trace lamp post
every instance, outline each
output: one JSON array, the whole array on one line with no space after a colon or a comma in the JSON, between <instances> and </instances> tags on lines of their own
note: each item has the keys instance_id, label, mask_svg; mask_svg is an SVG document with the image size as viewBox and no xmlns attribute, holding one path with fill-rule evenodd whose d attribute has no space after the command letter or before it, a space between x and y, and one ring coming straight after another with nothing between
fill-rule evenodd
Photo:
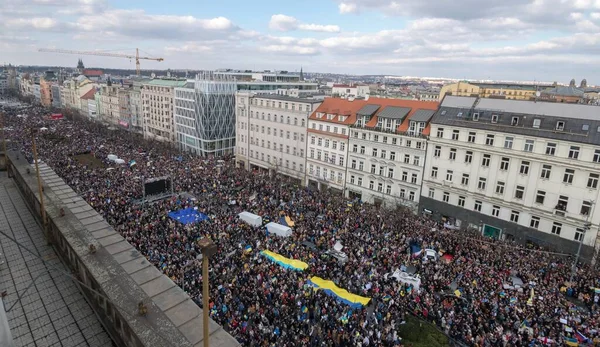
<instances>
[{"instance_id":1,"label":"lamp post","mask_svg":"<svg viewBox=\"0 0 600 347\"><path fill-rule=\"evenodd\" d=\"M570 279L569 283L572 285L577 266L577 263L580 256L580 253L585 235L587 231L591 229L591 224L589 221L590 215L592 214L595 202L593 201L589 201L592 206L589 213L587 214L583 229L583 234L580 239L576 256L572 265Z\"/></svg>"},{"instance_id":2,"label":"lamp post","mask_svg":"<svg viewBox=\"0 0 600 347\"><path fill-rule=\"evenodd\" d=\"M203 342L204 347L209 347L209 273L208 268L209 258L215 254L217 250L216 245L209 239L206 237L198 241L198 245L200 246L202 254L202 266L203 270L202 274L203 284Z\"/></svg>"}]
</instances>

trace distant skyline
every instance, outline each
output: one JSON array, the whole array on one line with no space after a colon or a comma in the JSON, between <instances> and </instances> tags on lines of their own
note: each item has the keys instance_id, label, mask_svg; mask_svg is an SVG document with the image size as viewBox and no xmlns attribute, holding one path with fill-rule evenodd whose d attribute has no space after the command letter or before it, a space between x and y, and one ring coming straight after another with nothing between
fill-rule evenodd
<instances>
[{"instance_id":1,"label":"distant skyline","mask_svg":"<svg viewBox=\"0 0 600 347\"><path fill-rule=\"evenodd\" d=\"M75 66L80 56L87 66L134 69L135 63L126 59L36 52L40 48L54 48L134 53L137 46L146 55L165 58L164 62L142 61L142 69L212 69L221 68L298 71L302 65L305 71L356 74L401 75L474 79L558 81L565 84L573 77L578 82L585 77L590 84L600 84L600 70L597 65L597 57L600 53L600 0L512 0L483 2L474 0L395 1L385 0L307 0L300 2L265 0L252 2L225 0L217 1L201 1L182 0L170 2L151 0L129 0L125 2L106 0L3 0L0 12L0 64Z\"/></svg>"}]
</instances>

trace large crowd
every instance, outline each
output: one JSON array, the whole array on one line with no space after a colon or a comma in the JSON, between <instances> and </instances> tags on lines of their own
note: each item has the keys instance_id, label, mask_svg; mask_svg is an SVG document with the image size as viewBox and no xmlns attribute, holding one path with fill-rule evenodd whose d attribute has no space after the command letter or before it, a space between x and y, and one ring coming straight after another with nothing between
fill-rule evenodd
<instances>
[{"instance_id":1,"label":"large crowd","mask_svg":"<svg viewBox=\"0 0 600 347\"><path fill-rule=\"evenodd\" d=\"M447 230L439 223L401 209L390 211L347 199L327 191L315 191L262 171L248 171L236 167L233 158L203 158L180 152L164 144L145 140L136 134L85 120L48 120L46 111L36 108L17 110L5 109L9 148L19 148L32 162L31 129L37 129L35 135L40 160L48 164L122 235L164 273L178 283L201 307L202 303L202 271L196 260L200 252L197 241L207 236L217 244L218 252L211 260L210 291L210 315L245 346L406 346L399 331L410 316L417 316L434 324L452 339L468 346L561 346L574 339L581 344L598 342L600 323L599 274L584 264L579 264L573 283L568 282L571 272L570 258L536 248L487 239L475 233ZM372 299L365 308L352 308L306 283L312 275L330 280L352 293ZM251 227L237 217L244 210L276 222L282 214L295 222L292 237L280 238L268 233L264 227ZM175 192L188 192L141 205L143 181L147 178L171 176ZM201 222L184 225L168 217L168 212L194 206L210 218ZM304 271L293 271L282 267L259 254L264 249L286 257L304 261L310 266ZM410 244L453 255L450 261L429 260L410 254ZM402 267L412 269L421 279L420 290L387 275ZM349 259L345 263L325 253L340 242ZM106 158L111 153L135 165L117 165ZM521 289L504 287L516 277L523 281Z\"/></svg>"}]
</instances>

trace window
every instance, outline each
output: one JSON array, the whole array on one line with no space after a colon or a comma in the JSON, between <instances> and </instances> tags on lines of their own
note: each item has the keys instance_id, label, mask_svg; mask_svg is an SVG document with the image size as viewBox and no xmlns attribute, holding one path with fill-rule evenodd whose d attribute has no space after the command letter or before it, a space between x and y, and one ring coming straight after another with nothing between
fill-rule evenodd
<instances>
[{"instance_id":1,"label":"window","mask_svg":"<svg viewBox=\"0 0 600 347\"><path fill-rule=\"evenodd\" d=\"M412 146L412 142L411 140L407 140L405 144L406 147L410 147Z\"/></svg>"},{"instance_id":2,"label":"window","mask_svg":"<svg viewBox=\"0 0 600 347\"><path fill-rule=\"evenodd\" d=\"M352 169L356 169L356 166L357 162L354 158L351 162L351 167Z\"/></svg>"},{"instance_id":3,"label":"window","mask_svg":"<svg viewBox=\"0 0 600 347\"><path fill-rule=\"evenodd\" d=\"M478 189L483 190L485 190L486 186L486 178L480 177L478 183Z\"/></svg>"},{"instance_id":4,"label":"window","mask_svg":"<svg viewBox=\"0 0 600 347\"><path fill-rule=\"evenodd\" d=\"M467 151L465 155L465 163L471 163L472 161L473 152L469 151Z\"/></svg>"},{"instance_id":5,"label":"window","mask_svg":"<svg viewBox=\"0 0 600 347\"><path fill-rule=\"evenodd\" d=\"M370 172L373 174L377 173L376 172L376 166L375 164L371 164L371 168Z\"/></svg>"},{"instance_id":6,"label":"window","mask_svg":"<svg viewBox=\"0 0 600 347\"><path fill-rule=\"evenodd\" d=\"M361 146L360 149L360 154L365 154L365 146Z\"/></svg>"},{"instance_id":7,"label":"window","mask_svg":"<svg viewBox=\"0 0 600 347\"><path fill-rule=\"evenodd\" d=\"M393 178L394 176L394 169L392 168L388 168L388 175L387 173L388 178Z\"/></svg>"},{"instance_id":8,"label":"window","mask_svg":"<svg viewBox=\"0 0 600 347\"><path fill-rule=\"evenodd\" d=\"M392 138L392 145L397 145L397 138L393 137L395 138Z\"/></svg>"},{"instance_id":9,"label":"window","mask_svg":"<svg viewBox=\"0 0 600 347\"><path fill-rule=\"evenodd\" d=\"M565 169L565 172L563 178L563 182L568 184L572 184L575 171L572 169Z\"/></svg>"},{"instance_id":10,"label":"window","mask_svg":"<svg viewBox=\"0 0 600 347\"><path fill-rule=\"evenodd\" d=\"M596 149L594 153L593 160L593 162L598 163L600 163L600 150L598 149Z\"/></svg>"},{"instance_id":11,"label":"window","mask_svg":"<svg viewBox=\"0 0 600 347\"><path fill-rule=\"evenodd\" d=\"M518 123L519 118L517 117L512 117L511 120L511 126L515 126L519 124Z\"/></svg>"},{"instance_id":12,"label":"window","mask_svg":"<svg viewBox=\"0 0 600 347\"><path fill-rule=\"evenodd\" d=\"M451 170L447 170L446 179L446 181L450 181L451 183L453 176L453 171Z\"/></svg>"},{"instance_id":13,"label":"window","mask_svg":"<svg viewBox=\"0 0 600 347\"><path fill-rule=\"evenodd\" d=\"M588 216L591 210L591 207L592 205L590 201L583 201L581 208L580 214Z\"/></svg>"},{"instance_id":14,"label":"window","mask_svg":"<svg viewBox=\"0 0 600 347\"><path fill-rule=\"evenodd\" d=\"M474 210L480 212L482 207L482 202L477 200L475 200L474 205Z\"/></svg>"},{"instance_id":15,"label":"window","mask_svg":"<svg viewBox=\"0 0 600 347\"><path fill-rule=\"evenodd\" d=\"M479 113L474 113L473 116L473 121L478 121L479 119Z\"/></svg>"},{"instance_id":16,"label":"window","mask_svg":"<svg viewBox=\"0 0 600 347\"><path fill-rule=\"evenodd\" d=\"M337 143L339 142L335 141L332 141L332 149L336 150L337 148Z\"/></svg>"},{"instance_id":17,"label":"window","mask_svg":"<svg viewBox=\"0 0 600 347\"><path fill-rule=\"evenodd\" d=\"M409 193L409 197L407 198L411 201L414 201L415 197L415 193L414 191L410 191Z\"/></svg>"},{"instance_id":18,"label":"window","mask_svg":"<svg viewBox=\"0 0 600 347\"><path fill-rule=\"evenodd\" d=\"M499 216L500 208L499 206L495 205L493 205L492 210L492 216L497 217Z\"/></svg>"},{"instance_id":19,"label":"window","mask_svg":"<svg viewBox=\"0 0 600 347\"><path fill-rule=\"evenodd\" d=\"M358 186L362 186L362 177L358 177L357 180L357 184Z\"/></svg>"},{"instance_id":20,"label":"window","mask_svg":"<svg viewBox=\"0 0 600 347\"><path fill-rule=\"evenodd\" d=\"M435 146L434 151L434 157L440 157L441 151L441 146Z\"/></svg>"},{"instance_id":21,"label":"window","mask_svg":"<svg viewBox=\"0 0 600 347\"><path fill-rule=\"evenodd\" d=\"M526 187L517 185L516 187L515 194L515 198L518 199L523 199L524 195L524 192L525 188Z\"/></svg>"},{"instance_id":22,"label":"window","mask_svg":"<svg viewBox=\"0 0 600 347\"><path fill-rule=\"evenodd\" d=\"M429 188L428 197L433 199L435 195L435 189L433 188Z\"/></svg>"},{"instance_id":23,"label":"window","mask_svg":"<svg viewBox=\"0 0 600 347\"><path fill-rule=\"evenodd\" d=\"M510 221L516 223L518 223L519 217L519 211L512 210L511 212Z\"/></svg>"},{"instance_id":24,"label":"window","mask_svg":"<svg viewBox=\"0 0 600 347\"><path fill-rule=\"evenodd\" d=\"M356 176L352 175L350 177L350 182L351 184L355 184L355 177Z\"/></svg>"},{"instance_id":25,"label":"window","mask_svg":"<svg viewBox=\"0 0 600 347\"><path fill-rule=\"evenodd\" d=\"M378 186L377 191L379 192L383 192L383 183L378 183Z\"/></svg>"},{"instance_id":26,"label":"window","mask_svg":"<svg viewBox=\"0 0 600 347\"><path fill-rule=\"evenodd\" d=\"M384 159L386 158L386 150L381 150L380 157Z\"/></svg>"},{"instance_id":27,"label":"window","mask_svg":"<svg viewBox=\"0 0 600 347\"><path fill-rule=\"evenodd\" d=\"M564 130L565 122L563 121L558 121L556 124L556 130L558 131L562 131Z\"/></svg>"},{"instance_id":28,"label":"window","mask_svg":"<svg viewBox=\"0 0 600 347\"><path fill-rule=\"evenodd\" d=\"M529 171L530 163L529 161L521 161L520 171L520 174L527 175Z\"/></svg>"},{"instance_id":29,"label":"window","mask_svg":"<svg viewBox=\"0 0 600 347\"><path fill-rule=\"evenodd\" d=\"M318 146L322 146L323 140L322 138L318 138L317 143Z\"/></svg>"},{"instance_id":30,"label":"window","mask_svg":"<svg viewBox=\"0 0 600 347\"><path fill-rule=\"evenodd\" d=\"M598 183L600 175L595 173L590 173L588 178L587 187L592 189L596 189L598 187Z\"/></svg>"},{"instance_id":31,"label":"window","mask_svg":"<svg viewBox=\"0 0 600 347\"><path fill-rule=\"evenodd\" d=\"M401 180L405 182L408 180L408 173L405 171L402 172Z\"/></svg>"},{"instance_id":32,"label":"window","mask_svg":"<svg viewBox=\"0 0 600 347\"><path fill-rule=\"evenodd\" d=\"M580 150L580 147L576 146L571 146L569 151L568 158L574 159L578 159Z\"/></svg>"},{"instance_id":33,"label":"window","mask_svg":"<svg viewBox=\"0 0 600 347\"><path fill-rule=\"evenodd\" d=\"M459 130L453 130L452 136L452 140L458 140L459 138Z\"/></svg>"},{"instance_id":34,"label":"window","mask_svg":"<svg viewBox=\"0 0 600 347\"><path fill-rule=\"evenodd\" d=\"M534 140L527 140L525 141L524 150L526 152L533 152L534 146Z\"/></svg>"},{"instance_id":35,"label":"window","mask_svg":"<svg viewBox=\"0 0 600 347\"><path fill-rule=\"evenodd\" d=\"M530 222L530 227L536 229L538 229L540 221L540 218L536 216L532 216Z\"/></svg>"},{"instance_id":36,"label":"window","mask_svg":"<svg viewBox=\"0 0 600 347\"><path fill-rule=\"evenodd\" d=\"M514 138L512 137L505 137L504 148L508 149L512 149L513 143Z\"/></svg>"},{"instance_id":37,"label":"window","mask_svg":"<svg viewBox=\"0 0 600 347\"><path fill-rule=\"evenodd\" d=\"M499 116L497 114L493 114L491 120L492 123L496 123L498 122Z\"/></svg>"},{"instance_id":38,"label":"window","mask_svg":"<svg viewBox=\"0 0 600 347\"><path fill-rule=\"evenodd\" d=\"M546 148L546 155L549 155L554 156L556 152L557 144L555 143L547 143Z\"/></svg>"},{"instance_id":39,"label":"window","mask_svg":"<svg viewBox=\"0 0 600 347\"><path fill-rule=\"evenodd\" d=\"M511 158L503 157L501 160L500 166L500 170L508 171L507 170L509 169L510 159Z\"/></svg>"},{"instance_id":40,"label":"window","mask_svg":"<svg viewBox=\"0 0 600 347\"><path fill-rule=\"evenodd\" d=\"M484 167L488 167L490 166L491 156L488 154L484 154L483 157L482 162L482 166Z\"/></svg>"},{"instance_id":41,"label":"window","mask_svg":"<svg viewBox=\"0 0 600 347\"><path fill-rule=\"evenodd\" d=\"M534 119L533 123L533 127L535 128L539 128L541 124L541 119Z\"/></svg>"},{"instance_id":42,"label":"window","mask_svg":"<svg viewBox=\"0 0 600 347\"><path fill-rule=\"evenodd\" d=\"M432 167L431 176L433 178L437 178L438 174L438 168L436 167Z\"/></svg>"},{"instance_id":43,"label":"window","mask_svg":"<svg viewBox=\"0 0 600 347\"><path fill-rule=\"evenodd\" d=\"M584 230L580 228L577 228L574 235L574 240L577 241L582 241L584 236Z\"/></svg>"},{"instance_id":44,"label":"window","mask_svg":"<svg viewBox=\"0 0 600 347\"><path fill-rule=\"evenodd\" d=\"M400 194L399 194L401 198L405 198L405 196L406 190L403 188L400 189Z\"/></svg>"},{"instance_id":45,"label":"window","mask_svg":"<svg viewBox=\"0 0 600 347\"><path fill-rule=\"evenodd\" d=\"M387 143L388 141L388 137L387 136L383 136L383 143Z\"/></svg>"},{"instance_id":46,"label":"window","mask_svg":"<svg viewBox=\"0 0 600 347\"><path fill-rule=\"evenodd\" d=\"M421 165L420 164L420 157L418 156L414 156L413 159L413 164L417 166Z\"/></svg>"},{"instance_id":47,"label":"window","mask_svg":"<svg viewBox=\"0 0 600 347\"><path fill-rule=\"evenodd\" d=\"M373 157L377 157L378 155L378 151L375 147L372 151L372 155Z\"/></svg>"},{"instance_id":48,"label":"window","mask_svg":"<svg viewBox=\"0 0 600 347\"><path fill-rule=\"evenodd\" d=\"M390 160L394 161L395 159L396 153L394 152L390 152Z\"/></svg>"},{"instance_id":49,"label":"window","mask_svg":"<svg viewBox=\"0 0 600 347\"><path fill-rule=\"evenodd\" d=\"M355 144L354 143L352 151L355 153L359 152L358 151L358 146L359 145Z\"/></svg>"},{"instance_id":50,"label":"window","mask_svg":"<svg viewBox=\"0 0 600 347\"><path fill-rule=\"evenodd\" d=\"M463 196L459 196L458 199L458 206L463 207L465 206L465 197Z\"/></svg>"},{"instance_id":51,"label":"window","mask_svg":"<svg viewBox=\"0 0 600 347\"><path fill-rule=\"evenodd\" d=\"M554 222L552 228L551 233L555 235L560 235L562 228L562 224L557 222Z\"/></svg>"},{"instance_id":52,"label":"window","mask_svg":"<svg viewBox=\"0 0 600 347\"><path fill-rule=\"evenodd\" d=\"M324 143L324 147L326 148L330 148L329 147L330 142L329 139L325 139ZM289 137L289 131L288 133L288 139Z\"/></svg>"},{"instance_id":53,"label":"window","mask_svg":"<svg viewBox=\"0 0 600 347\"><path fill-rule=\"evenodd\" d=\"M455 148L451 148L450 150L449 157L450 160L454 160L456 159L456 155L457 151Z\"/></svg>"},{"instance_id":54,"label":"window","mask_svg":"<svg viewBox=\"0 0 600 347\"><path fill-rule=\"evenodd\" d=\"M370 181L369 184L369 189L373 190L374 188L374 181Z\"/></svg>"},{"instance_id":55,"label":"window","mask_svg":"<svg viewBox=\"0 0 600 347\"><path fill-rule=\"evenodd\" d=\"M447 202L445 203L449 202L449 196L450 196L449 192L444 192L443 195L443 202Z\"/></svg>"},{"instance_id":56,"label":"window","mask_svg":"<svg viewBox=\"0 0 600 347\"><path fill-rule=\"evenodd\" d=\"M537 204L543 204L545 200L546 192L544 191L538 190L536 194L536 198L535 201Z\"/></svg>"},{"instance_id":57,"label":"window","mask_svg":"<svg viewBox=\"0 0 600 347\"><path fill-rule=\"evenodd\" d=\"M550 179L551 173L551 169L552 169L551 165L545 165L545 163L542 167L541 174L541 178L544 179Z\"/></svg>"},{"instance_id":58,"label":"window","mask_svg":"<svg viewBox=\"0 0 600 347\"><path fill-rule=\"evenodd\" d=\"M437 131L437 137L442 138L443 138L444 132L444 128L438 128Z\"/></svg>"},{"instance_id":59,"label":"window","mask_svg":"<svg viewBox=\"0 0 600 347\"><path fill-rule=\"evenodd\" d=\"M365 170L364 169L364 162L362 161L359 162L359 168L357 168L361 171Z\"/></svg>"},{"instance_id":60,"label":"window","mask_svg":"<svg viewBox=\"0 0 600 347\"><path fill-rule=\"evenodd\" d=\"M384 175L384 169L386 169L382 166L380 166L379 169L379 175L382 176Z\"/></svg>"},{"instance_id":61,"label":"window","mask_svg":"<svg viewBox=\"0 0 600 347\"><path fill-rule=\"evenodd\" d=\"M469 176L470 178L469 174L463 173L461 180L461 184L464 185L468 185L469 183Z\"/></svg>"},{"instance_id":62,"label":"window","mask_svg":"<svg viewBox=\"0 0 600 347\"><path fill-rule=\"evenodd\" d=\"M413 173L411 176L411 183L413 184L417 184L417 177L418 177L416 173Z\"/></svg>"},{"instance_id":63,"label":"window","mask_svg":"<svg viewBox=\"0 0 600 347\"><path fill-rule=\"evenodd\" d=\"M405 154L404 157L404 163L409 164L410 162L410 156L409 154Z\"/></svg>"},{"instance_id":64,"label":"window","mask_svg":"<svg viewBox=\"0 0 600 347\"><path fill-rule=\"evenodd\" d=\"M486 137L486 145L493 146L494 144L494 135L492 134L488 134Z\"/></svg>"},{"instance_id":65,"label":"window","mask_svg":"<svg viewBox=\"0 0 600 347\"><path fill-rule=\"evenodd\" d=\"M497 195L498 194L503 195L504 193L505 186L505 182L499 181L498 180L495 191Z\"/></svg>"},{"instance_id":66,"label":"window","mask_svg":"<svg viewBox=\"0 0 600 347\"><path fill-rule=\"evenodd\" d=\"M468 138L468 142L471 143L475 143L476 137L476 133L474 132L469 132Z\"/></svg>"}]
</instances>

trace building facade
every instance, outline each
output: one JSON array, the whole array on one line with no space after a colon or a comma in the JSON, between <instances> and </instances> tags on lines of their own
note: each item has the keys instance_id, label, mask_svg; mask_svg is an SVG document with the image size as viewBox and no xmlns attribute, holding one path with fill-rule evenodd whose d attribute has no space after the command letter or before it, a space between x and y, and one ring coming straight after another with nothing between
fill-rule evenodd
<instances>
[{"instance_id":1,"label":"building facade","mask_svg":"<svg viewBox=\"0 0 600 347\"><path fill-rule=\"evenodd\" d=\"M141 93L143 112L143 130L144 138L167 142L175 142L174 102L175 88L183 87L187 81L168 79L154 79L144 84Z\"/></svg>"},{"instance_id":2,"label":"building facade","mask_svg":"<svg viewBox=\"0 0 600 347\"><path fill-rule=\"evenodd\" d=\"M599 246L597 225L600 221L600 209L593 208L598 200L600 173L600 120L595 106L446 96L431 122L431 134L428 146L421 200L421 212L442 219L451 224L481 229L484 235L543 245L552 245L565 252L574 252L582 239L584 246L584 256L590 254L594 246ZM593 226L586 232L588 219Z\"/></svg>"},{"instance_id":3,"label":"building facade","mask_svg":"<svg viewBox=\"0 0 600 347\"><path fill-rule=\"evenodd\" d=\"M220 156L233 154L235 149L235 93L237 89L236 83L231 76L209 73L208 72L198 76L195 80L190 81L186 86L175 90L175 113L176 141L180 149L192 152L204 157L211 156Z\"/></svg>"},{"instance_id":4,"label":"building facade","mask_svg":"<svg viewBox=\"0 0 600 347\"><path fill-rule=\"evenodd\" d=\"M109 83L105 85L102 85L99 92L99 107L96 111L99 113L99 117L101 121L112 124L118 124L118 122L121 118L120 114L119 99L118 92L119 94L119 87Z\"/></svg>"},{"instance_id":5,"label":"building facade","mask_svg":"<svg viewBox=\"0 0 600 347\"><path fill-rule=\"evenodd\" d=\"M3 95L8 93L9 87L9 78L8 73L6 73L0 72L0 95Z\"/></svg>"},{"instance_id":6,"label":"building facade","mask_svg":"<svg viewBox=\"0 0 600 347\"><path fill-rule=\"evenodd\" d=\"M517 100L534 100L537 92L552 86L547 84L515 84L493 83L479 83L464 81L457 82L445 85L440 89L439 96L439 100L443 99L445 95L490 98L499 98Z\"/></svg>"},{"instance_id":7,"label":"building facade","mask_svg":"<svg viewBox=\"0 0 600 347\"><path fill-rule=\"evenodd\" d=\"M417 211L426 156L427 138L429 131L429 121L438 107L438 103L395 99L368 98L366 105L357 112L357 120L350 130L348 161L348 171L346 178L347 196L360 199L365 202L392 207L404 206Z\"/></svg>"},{"instance_id":8,"label":"building facade","mask_svg":"<svg viewBox=\"0 0 600 347\"><path fill-rule=\"evenodd\" d=\"M121 87L118 91L119 120L118 123L123 128L130 129L132 125L131 115L130 94L130 89L127 87Z\"/></svg>"},{"instance_id":9,"label":"building facade","mask_svg":"<svg viewBox=\"0 0 600 347\"><path fill-rule=\"evenodd\" d=\"M309 187L321 190L330 189L341 193L346 191L346 180L350 127L356 123L358 111L368 103L364 100L356 100L352 101L338 98L326 98L309 117L307 133L308 141L307 146L306 183Z\"/></svg>"},{"instance_id":10,"label":"building facade","mask_svg":"<svg viewBox=\"0 0 600 347\"><path fill-rule=\"evenodd\" d=\"M249 92L237 92L236 97L236 161L238 165L249 170L256 169L263 169L297 179L300 183L306 181L306 163L307 125L310 114L321 104L321 100L286 96L274 94L257 94Z\"/></svg>"},{"instance_id":11,"label":"building facade","mask_svg":"<svg viewBox=\"0 0 600 347\"><path fill-rule=\"evenodd\" d=\"M59 108L63 107L62 101L61 98L61 89L60 85L56 84L52 84L51 86L52 102L52 107Z\"/></svg>"},{"instance_id":12,"label":"building facade","mask_svg":"<svg viewBox=\"0 0 600 347\"><path fill-rule=\"evenodd\" d=\"M52 98L52 85L55 84L51 81L46 80L45 78L41 78L40 81L40 102L42 106L48 107L52 106L53 103Z\"/></svg>"},{"instance_id":13,"label":"building facade","mask_svg":"<svg viewBox=\"0 0 600 347\"><path fill-rule=\"evenodd\" d=\"M370 92L370 88L368 85L354 84L333 84L331 92L333 96L346 97L366 97Z\"/></svg>"}]
</instances>

